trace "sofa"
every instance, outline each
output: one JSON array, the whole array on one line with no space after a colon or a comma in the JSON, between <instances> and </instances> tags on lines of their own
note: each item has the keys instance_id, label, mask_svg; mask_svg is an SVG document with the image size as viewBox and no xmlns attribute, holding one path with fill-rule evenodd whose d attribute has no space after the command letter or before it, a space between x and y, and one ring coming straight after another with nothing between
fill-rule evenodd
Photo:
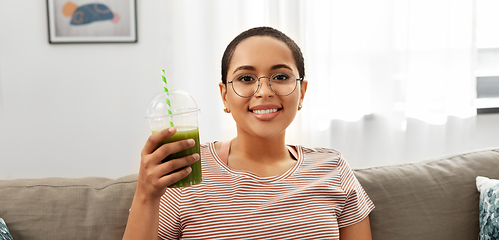
<instances>
[{"instance_id":1,"label":"sofa","mask_svg":"<svg viewBox=\"0 0 499 240\"><path fill-rule=\"evenodd\" d=\"M475 181L477 176L499 179L499 148L484 149L422 162L401 165L385 166L354 170L356 176L373 201L376 207L370 215L372 234L374 240L389 240L393 239L414 240L419 239L424 240L477 239L479 231L479 195ZM94 177L74 179L59 178L0 180L0 218L4 219L14 240L33 239L67 240L72 239L121 239L126 225L128 213L136 186L137 175L131 175L116 179L98 178Z\"/></svg>"}]
</instances>

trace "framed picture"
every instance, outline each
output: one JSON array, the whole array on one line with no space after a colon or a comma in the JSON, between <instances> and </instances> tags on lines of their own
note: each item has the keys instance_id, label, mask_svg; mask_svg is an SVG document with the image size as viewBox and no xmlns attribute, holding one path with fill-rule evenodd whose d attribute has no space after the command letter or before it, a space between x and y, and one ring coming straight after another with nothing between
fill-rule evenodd
<instances>
[{"instance_id":1,"label":"framed picture","mask_svg":"<svg viewBox=\"0 0 499 240\"><path fill-rule=\"evenodd\" d=\"M49 43L127 43L137 43L136 0L47 0L48 29Z\"/></svg>"}]
</instances>

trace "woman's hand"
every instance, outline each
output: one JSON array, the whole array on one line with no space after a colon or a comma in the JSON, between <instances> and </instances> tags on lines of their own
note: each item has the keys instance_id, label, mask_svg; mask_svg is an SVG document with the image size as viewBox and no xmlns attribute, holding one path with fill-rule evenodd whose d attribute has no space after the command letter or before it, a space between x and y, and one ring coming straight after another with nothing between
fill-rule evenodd
<instances>
[{"instance_id":1,"label":"woman's hand","mask_svg":"<svg viewBox=\"0 0 499 240\"><path fill-rule=\"evenodd\" d=\"M156 133L150 136L142 150L141 156L139 175L137 186L130 211L123 239L144 239L158 240L159 208L159 204L161 197L165 192L167 187L185 177L192 171L189 166L199 160L199 154L195 154L181 158L173 159L165 163L160 162L169 155L189 148L194 146L194 140L190 139L164 144L156 150L156 148L160 142L172 136L178 131L172 127ZM183 169L175 172L175 170L183 168Z\"/></svg>"},{"instance_id":2,"label":"woman's hand","mask_svg":"<svg viewBox=\"0 0 499 240\"><path fill-rule=\"evenodd\" d=\"M167 156L194 146L194 140L190 139L165 144L156 149L160 142L171 137L176 133L176 129L172 127L156 133L150 136L143 149L141 155L141 161L137 186L127 223L123 239L157 240L159 238L157 233L159 222L159 206L161 197L165 192L167 187L187 176L191 170L189 165L199 160L199 155L195 154L181 158L173 159L163 163L162 162ZM178 169L182 170L174 172Z\"/></svg>"},{"instance_id":3,"label":"woman's hand","mask_svg":"<svg viewBox=\"0 0 499 240\"><path fill-rule=\"evenodd\" d=\"M163 163L162 160L166 158L169 155L192 147L195 143L193 139L179 141L165 144L156 149L157 145L162 141L173 136L176 132L176 128L172 127L151 135L148 139L141 153L141 161L139 173L137 190L136 195L139 194L150 200L159 200L166 190L166 187L180 180L188 175L191 171L189 165L199 160L199 155L195 154L181 158L171 160ZM182 170L175 172L174 171L180 169Z\"/></svg>"}]
</instances>

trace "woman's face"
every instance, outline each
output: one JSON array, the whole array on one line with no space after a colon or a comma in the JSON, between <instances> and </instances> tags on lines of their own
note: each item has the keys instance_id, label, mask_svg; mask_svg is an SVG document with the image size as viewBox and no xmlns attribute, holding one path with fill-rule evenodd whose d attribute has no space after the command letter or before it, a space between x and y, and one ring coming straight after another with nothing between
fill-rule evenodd
<instances>
[{"instance_id":1,"label":"woman's face","mask_svg":"<svg viewBox=\"0 0 499 240\"><path fill-rule=\"evenodd\" d=\"M298 110L298 106L303 99L307 85L306 80L301 84L298 83L294 92L287 96L280 96L275 94L269 86L269 78L260 78L260 88L253 96L245 98L241 97L235 93L232 87L232 83L227 83L227 89L223 83L220 83L220 88L221 94L225 107L230 110L238 128L238 134L249 134L250 136L264 138L273 138L285 133L285 129L291 124ZM264 36L254 36L241 41L236 47L231 60L227 75L227 80L230 81L236 76L242 73L250 73L254 74L258 77L269 77L273 74L279 72L286 72L291 73L295 76L299 76L299 74L291 51L286 44L272 37Z\"/></svg>"}]
</instances>

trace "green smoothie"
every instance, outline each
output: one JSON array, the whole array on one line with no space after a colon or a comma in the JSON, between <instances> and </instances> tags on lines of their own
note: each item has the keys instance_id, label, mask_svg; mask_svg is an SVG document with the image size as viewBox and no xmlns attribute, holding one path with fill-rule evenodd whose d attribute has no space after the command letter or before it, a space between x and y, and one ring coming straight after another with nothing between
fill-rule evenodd
<instances>
[{"instance_id":1,"label":"green smoothie","mask_svg":"<svg viewBox=\"0 0 499 240\"><path fill-rule=\"evenodd\" d=\"M159 143L157 147L158 148L164 144L181 140L188 139L194 139L195 145L188 149L172 154L165 158L162 162L165 162L170 160L187 156L196 153L200 154L199 131L197 127L177 127L177 132L171 137ZM201 158L200 160L190 165L192 172L188 176L173 184L167 187L173 188L189 186L197 184L202 181L201 166ZM158 131L152 131L153 134Z\"/></svg>"}]
</instances>

